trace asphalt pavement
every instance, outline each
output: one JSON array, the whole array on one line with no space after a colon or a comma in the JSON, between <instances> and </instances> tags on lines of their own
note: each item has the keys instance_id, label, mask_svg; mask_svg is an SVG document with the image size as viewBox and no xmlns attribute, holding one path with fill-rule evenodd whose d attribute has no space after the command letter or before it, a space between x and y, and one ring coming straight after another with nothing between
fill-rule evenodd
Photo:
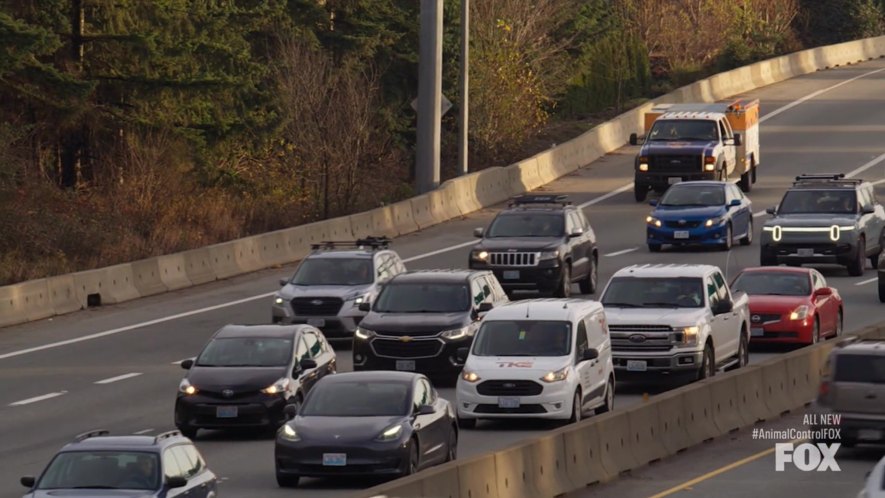
<instances>
[{"instance_id":1,"label":"asphalt pavement","mask_svg":"<svg viewBox=\"0 0 885 498\"><path fill-rule=\"evenodd\" d=\"M0 419L3 429L3 443L0 447L0 497L20 496L19 476L38 474L57 449L76 434L101 427L116 433L156 433L173 428L172 411L178 383L183 373L176 363L197 354L208 337L225 323L269 323L271 295L278 287L278 278L291 274L293 265L161 295L0 330ZM762 101L760 180L749 195L758 214L777 203L794 176L801 173L843 172L876 181L879 198L885 202L885 134L885 61L879 60L808 75L749 93ZM627 146L552 184L543 190L569 194L576 204L581 204L597 233L600 250L600 284L606 283L613 272L627 265L643 263L700 263L720 265L730 277L743 267L759 265L759 245L737 246L729 253L714 250L668 251L651 255L644 246L646 205L634 202L631 189L634 148ZM273 476L272 439L202 431L197 443L212 469L223 479L220 489L224 496L243 497L303 496L320 497L345 496L376 482L306 479L301 492L277 489ZM488 209L396 240L393 246L411 269L466 267L474 227L487 225L497 209ZM831 285L837 287L845 300L845 325L848 332L885 319L885 308L876 300L875 271L868 269L864 277L849 277L843 268L821 268ZM502 448L550 429L554 423L481 423L476 430L464 430L458 448L462 457ZM783 496L808 475L773 474L768 485L758 487L749 471L743 479L705 481L702 485L727 487L736 496ZM643 387L618 385L616 408L642 401ZM680 483L664 475L652 478L653 490L640 489L636 496L658 493ZM351 369L350 350L338 348L340 372ZM685 454L674 459L684 466L680 477L697 478ZM805 496L841 496L810 484ZM843 496L852 496L861 483L852 473L842 473L858 486L841 488ZM752 352L752 363L778 354L780 349ZM724 459L736 456L746 449L723 447ZM730 496L710 487L696 496ZM452 400L453 388L442 388L442 395ZM765 215L756 217L756 237Z\"/></svg>"}]
</instances>

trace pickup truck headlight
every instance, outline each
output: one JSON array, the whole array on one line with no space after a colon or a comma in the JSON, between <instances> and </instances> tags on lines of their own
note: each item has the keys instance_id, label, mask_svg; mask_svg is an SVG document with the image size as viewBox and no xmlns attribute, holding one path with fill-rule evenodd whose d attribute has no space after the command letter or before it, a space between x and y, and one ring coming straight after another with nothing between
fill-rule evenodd
<instances>
[{"instance_id":1,"label":"pickup truck headlight","mask_svg":"<svg viewBox=\"0 0 885 498\"><path fill-rule=\"evenodd\" d=\"M661 227L663 223L659 220L651 216L647 216L646 221L647 224L652 225L656 227Z\"/></svg>"},{"instance_id":2,"label":"pickup truck headlight","mask_svg":"<svg viewBox=\"0 0 885 498\"><path fill-rule=\"evenodd\" d=\"M558 258L560 254L561 253L557 250L553 251L549 251L541 252L540 255L539 259L542 260L553 260Z\"/></svg>"},{"instance_id":3,"label":"pickup truck headlight","mask_svg":"<svg viewBox=\"0 0 885 498\"><path fill-rule=\"evenodd\" d=\"M638 167L639 171L646 172L649 170L648 157L642 156L643 157L639 157L639 165Z\"/></svg>"},{"instance_id":4,"label":"pickup truck headlight","mask_svg":"<svg viewBox=\"0 0 885 498\"><path fill-rule=\"evenodd\" d=\"M475 262L488 262L489 258L489 253L484 250L475 250L471 252L471 260Z\"/></svg>"},{"instance_id":5,"label":"pickup truck headlight","mask_svg":"<svg viewBox=\"0 0 885 498\"><path fill-rule=\"evenodd\" d=\"M841 235L841 231L849 231L854 230L855 226L842 226L834 225L830 227L830 239L835 242L839 240Z\"/></svg>"},{"instance_id":6,"label":"pickup truck headlight","mask_svg":"<svg viewBox=\"0 0 885 498\"><path fill-rule=\"evenodd\" d=\"M358 326L354 333L355 338L362 340L368 340L375 336L376 334L374 331L359 327Z\"/></svg>"},{"instance_id":7,"label":"pickup truck headlight","mask_svg":"<svg viewBox=\"0 0 885 498\"><path fill-rule=\"evenodd\" d=\"M549 372L539 379L548 383L563 381L567 379L569 370L568 365L559 370L555 371Z\"/></svg>"},{"instance_id":8,"label":"pickup truck headlight","mask_svg":"<svg viewBox=\"0 0 885 498\"><path fill-rule=\"evenodd\" d=\"M694 346L698 344L699 326L692 326L690 327L686 327L682 329L682 344L688 346Z\"/></svg>"},{"instance_id":9,"label":"pickup truck headlight","mask_svg":"<svg viewBox=\"0 0 885 498\"><path fill-rule=\"evenodd\" d=\"M704 170L708 172L716 171L715 170L715 168L716 158L712 156L705 156L704 159Z\"/></svg>"},{"instance_id":10,"label":"pickup truck headlight","mask_svg":"<svg viewBox=\"0 0 885 498\"><path fill-rule=\"evenodd\" d=\"M809 307L806 305L801 305L791 312L790 316L790 320L803 320L808 317L809 311Z\"/></svg>"},{"instance_id":11,"label":"pickup truck headlight","mask_svg":"<svg viewBox=\"0 0 885 498\"><path fill-rule=\"evenodd\" d=\"M449 340L459 340L473 335L470 326L466 326L461 328L449 330L444 331L440 333L440 337Z\"/></svg>"},{"instance_id":12,"label":"pickup truck headlight","mask_svg":"<svg viewBox=\"0 0 885 498\"><path fill-rule=\"evenodd\" d=\"M710 227L717 226L721 224L722 224L725 219L724 217L718 217L716 218L708 219L704 224L704 226L709 228Z\"/></svg>"}]
</instances>

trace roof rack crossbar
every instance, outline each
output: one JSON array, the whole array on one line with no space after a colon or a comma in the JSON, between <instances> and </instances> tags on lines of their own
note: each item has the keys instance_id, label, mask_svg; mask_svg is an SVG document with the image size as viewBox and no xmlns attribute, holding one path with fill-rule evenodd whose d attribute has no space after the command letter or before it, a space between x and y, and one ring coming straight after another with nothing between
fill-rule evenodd
<instances>
[{"instance_id":1,"label":"roof rack crossbar","mask_svg":"<svg viewBox=\"0 0 885 498\"><path fill-rule=\"evenodd\" d=\"M83 433L78 435L74 438L74 442L80 442L93 437L97 437L109 435L111 433L107 430L103 429L98 429L100 430L95 430Z\"/></svg>"},{"instance_id":2,"label":"roof rack crossbar","mask_svg":"<svg viewBox=\"0 0 885 498\"><path fill-rule=\"evenodd\" d=\"M825 181L834 183L857 184L862 183L863 179L851 178L845 178L845 173L840 173L836 174L801 174L795 177L794 184L797 184L808 181L812 182L817 181Z\"/></svg>"},{"instance_id":3,"label":"roof rack crossbar","mask_svg":"<svg viewBox=\"0 0 885 498\"><path fill-rule=\"evenodd\" d=\"M319 243L311 244L311 249L314 250L344 248L370 248L374 250L383 249L387 249L392 241L387 237L378 237L371 236L351 241L323 241Z\"/></svg>"},{"instance_id":4,"label":"roof rack crossbar","mask_svg":"<svg viewBox=\"0 0 885 498\"><path fill-rule=\"evenodd\" d=\"M510 207L522 205L539 205L544 204L551 205L559 205L563 206L567 205L571 205L571 203L568 199L568 195L560 194L524 194L512 198L509 202Z\"/></svg>"},{"instance_id":5,"label":"roof rack crossbar","mask_svg":"<svg viewBox=\"0 0 885 498\"><path fill-rule=\"evenodd\" d=\"M155 444L162 439L166 439L174 437L183 436L179 430L172 430L165 432L161 433L155 436L154 441Z\"/></svg>"}]
</instances>

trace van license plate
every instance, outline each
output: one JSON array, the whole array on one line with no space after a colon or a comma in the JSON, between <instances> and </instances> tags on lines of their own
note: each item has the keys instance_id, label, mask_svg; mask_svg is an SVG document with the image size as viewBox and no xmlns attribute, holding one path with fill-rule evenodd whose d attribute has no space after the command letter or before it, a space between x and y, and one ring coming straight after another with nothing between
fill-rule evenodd
<instances>
[{"instance_id":1,"label":"van license plate","mask_svg":"<svg viewBox=\"0 0 885 498\"><path fill-rule=\"evenodd\" d=\"M324 327L326 323L325 324L325 319L318 319L312 318L307 320L307 324L318 328Z\"/></svg>"},{"instance_id":2,"label":"van license plate","mask_svg":"<svg viewBox=\"0 0 885 498\"><path fill-rule=\"evenodd\" d=\"M511 409L520 407L520 398L509 398L503 397L498 399L498 406L501 408L507 408Z\"/></svg>"},{"instance_id":3,"label":"van license plate","mask_svg":"<svg viewBox=\"0 0 885 498\"><path fill-rule=\"evenodd\" d=\"M647 371L647 362L644 360L627 360L627 371L633 371L642 372Z\"/></svg>"},{"instance_id":4,"label":"van license plate","mask_svg":"<svg viewBox=\"0 0 885 498\"><path fill-rule=\"evenodd\" d=\"M518 271L504 271L503 274L503 278L507 280L518 280L520 277L520 272Z\"/></svg>"},{"instance_id":5,"label":"van license plate","mask_svg":"<svg viewBox=\"0 0 885 498\"><path fill-rule=\"evenodd\" d=\"M688 231L675 231L674 234L674 238L677 239L688 239L690 235Z\"/></svg>"},{"instance_id":6,"label":"van license plate","mask_svg":"<svg viewBox=\"0 0 885 498\"><path fill-rule=\"evenodd\" d=\"M814 253L813 249L809 248L799 248L797 252L798 256L805 257L809 257L814 255Z\"/></svg>"},{"instance_id":7,"label":"van license plate","mask_svg":"<svg viewBox=\"0 0 885 498\"><path fill-rule=\"evenodd\" d=\"M682 182L682 178L680 177L669 177L668 179L668 183L671 185L680 183Z\"/></svg>"},{"instance_id":8,"label":"van license plate","mask_svg":"<svg viewBox=\"0 0 885 498\"><path fill-rule=\"evenodd\" d=\"M216 418L236 418L238 415L238 406L218 406L216 409Z\"/></svg>"},{"instance_id":9,"label":"van license plate","mask_svg":"<svg viewBox=\"0 0 885 498\"><path fill-rule=\"evenodd\" d=\"M872 429L862 429L858 431L858 439L866 441L878 441L882 439L882 433L880 430Z\"/></svg>"},{"instance_id":10,"label":"van license plate","mask_svg":"<svg viewBox=\"0 0 885 498\"><path fill-rule=\"evenodd\" d=\"M323 466L346 466L347 455L343 453L323 453Z\"/></svg>"},{"instance_id":11,"label":"van license plate","mask_svg":"<svg viewBox=\"0 0 885 498\"><path fill-rule=\"evenodd\" d=\"M396 370L401 371L415 371L416 367L414 360L396 360Z\"/></svg>"},{"instance_id":12,"label":"van license plate","mask_svg":"<svg viewBox=\"0 0 885 498\"><path fill-rule=\"evenodd\" d=\"M762 337L765 335L764 328L751 328L751 337Z\"/></svg>"}]
</instances>

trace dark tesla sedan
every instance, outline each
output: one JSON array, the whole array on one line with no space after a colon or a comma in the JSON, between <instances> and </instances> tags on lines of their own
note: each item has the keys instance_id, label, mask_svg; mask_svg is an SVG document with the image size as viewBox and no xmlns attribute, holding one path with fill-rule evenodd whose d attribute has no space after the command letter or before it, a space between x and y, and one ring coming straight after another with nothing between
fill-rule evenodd
<instances>
[{"instance_id":1,"label":"dark tesla sedan","mask_svg":"<svg viewBox=\"0 0 885 498\"><path fill-rule=\"evenodd\" d=\"M453 406L442 398L423 374L378 371L345 373L327 377L318 382L296 414L294 406L285 410L295 417L281 427L277 434L275 449L276 480L281 487L295 487L303 475L308 477L373 475L400 477L456 458L458 431Z\"/></svg>"},{"instance_id":2,"label":"dark tesla sedan","mask_svg":"<svg viewBox=\"0 0 885 498\"><path fill-rule=\"evenodd\" d=\"M189 372L181 381L175 407L175 424L182 434L193 439L200 428L213 429L260 427L275 430L286 422L285 406L299 404L318 380L336 370L336 355L320 331L310 325L262 325L256 326L228 325L216 332L195 360L186 360L180 365Z\"/></svg>"}]
</instances>

